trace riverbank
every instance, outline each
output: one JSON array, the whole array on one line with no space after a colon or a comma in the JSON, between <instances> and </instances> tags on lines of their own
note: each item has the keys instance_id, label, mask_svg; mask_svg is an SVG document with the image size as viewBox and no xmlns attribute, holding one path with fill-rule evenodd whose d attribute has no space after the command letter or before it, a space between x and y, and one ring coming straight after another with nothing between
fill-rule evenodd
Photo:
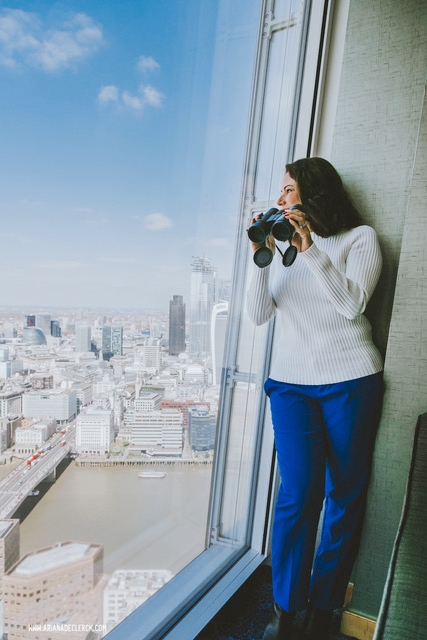
<instances>
[{"instance_id":1,"label":"riverbank","mask_svg":"<svg viewBox=\"0 0 427 640\"><path fill-rule=\"evenodd\" d=\"M75 464L80 467L109 467L132 466L150 467L159 465L164 466L194 466L198 467L203 466L208 466L212 465L213 459L194 459L192 458L188 459L178 458L174 459L168 458L143 459L121 458L81 458L77 457L75 460Z\"/></svg>"}]
</instances>

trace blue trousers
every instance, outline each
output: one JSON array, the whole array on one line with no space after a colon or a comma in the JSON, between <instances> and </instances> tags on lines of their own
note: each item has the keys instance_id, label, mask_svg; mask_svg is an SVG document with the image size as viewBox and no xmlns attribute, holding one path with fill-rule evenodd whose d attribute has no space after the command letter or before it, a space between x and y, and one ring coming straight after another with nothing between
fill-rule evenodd
<instances>
[{"instance_id":1,"label":"blue trousers","mask_svg":"<svg viewBox=\"0 0 427 640\"><path fill-rule=\"evenodd\" d=\"M269 397L281 483L275 508L272 542L273 595L276 603L289 612L304 610L309 604L321 609L334 609L343 606L347 586L358 549L365 508L374 444L382 406L383 388L382 373L357 379L328 385L294 385L267 379L264 388ZM320 540L315 554L316 538L322 506L324 511Z\"/></svg>"}]
</instances>

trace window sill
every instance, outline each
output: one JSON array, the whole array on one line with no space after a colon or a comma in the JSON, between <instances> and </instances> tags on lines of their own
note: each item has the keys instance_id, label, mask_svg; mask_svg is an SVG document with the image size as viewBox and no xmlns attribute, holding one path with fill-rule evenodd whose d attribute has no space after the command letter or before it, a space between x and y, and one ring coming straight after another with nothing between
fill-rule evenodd
<instances>
[{"instance_id":1,"label":"window sill","mask_svg":"<svg viewBox=\"0 0 427 640\"><path fill-rule=\"evenodd\" d=\"M194 638L224 605L264 560L265 556L252 549L248 550L233 551L227 546L216 544L204 552L140 607L131 614L105 636L109 640L178 640Z\"/></svg>"}]
</instances>

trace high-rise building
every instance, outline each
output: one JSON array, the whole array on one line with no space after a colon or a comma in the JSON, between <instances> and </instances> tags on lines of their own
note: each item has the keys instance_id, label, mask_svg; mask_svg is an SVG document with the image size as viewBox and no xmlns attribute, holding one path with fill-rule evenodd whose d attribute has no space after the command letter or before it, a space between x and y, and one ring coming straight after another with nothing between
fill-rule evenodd
<instances>
[{"instance_id":1,"label":"high-rise building","mask_svg":"<svg viewBox=\"0 0 427 640\"><path fill-rule=\"evenodd\" d=\"M35 315L35 326L43 331L44 335L47 336L51 335L51 315L44 313L40 313Z\"/></svg>"},{"instance_id":2,"label":"high-rise building","mask_svg":"<svg viewBox=\"0 0 427 640\"><path fill-rule=\"evenodd\" d=\"M25 327L34 327L36 322L36 318L35 315L28 315L26 316L25 317Z\"/></svg>"},{"instance_id":3,"label":"high-rise building","mask_svg":"<svg viewBox=\"0 0 427 640\"><path fill-rule=\"evenodd\" d=\"M123 347L123 326L105 325L102 330L102 351L104 359L108 359L115 355L121 356Z\"/></svg>"},{"instance_id":4,"label":"high-rise building","mask_svg":"<svg viewBox=\"0 0 427 640\"><path fill-rule=\"evenodd\" d=\"M18 333L16 329L13 325L13 324L8 322L4 322L3 327L3 329L0 335L1 336L6 339L13 339L17 337Z\"/></svg>"},{"instance_id":5,"label":"high-rise building","mask_svg":"<svg viewBox=\"0 0 427 640\"><path fill-rule=\"evenodd\" d=\"M23 336L22 340L25 345L32 346L40 346L46 344L46 337L44 333L40 328L31 326L29 327L23 327Z\"/></svg>"},{"instance_id":6,"label":"high-rise building","mask_svg":"<svg viewBox=\"0 0 427 640\"><path fill-rule=\"evenodd\" d=\"M136 411L147 411L158 410L161 408L162 396L161 394L153 392L141 392L135 400L134 407Z\"/></svg>"},{"instance_id":7,"label":"high-rise building","mask_svg":"<svg viewBox=\"0 0 427 640\"><path fill-rule=\"evenodd\" d=\"M112 574L104 591L104 625L110 630L150 597L172 578L172 573L168 570L137 570L117 570Z\"/></svg>"},{"instance_id":8,"label":"high-rise building","mask_svg":"<svg viewBox=\"0 0 427 640\"><path fill-rule=\"evenodd\" d=\"M76 333L75 352L87 352L91 351L91 328L88 324L78 323L75 328Z\"/></svg>"},{"instance_id":9,"label":"high-rise building","mask_svg":"<svg viewBox=\"0 0 427 640\"><path fill-rule=\"evenodd\" d=\"M175 294L169 304L169 355L177 356L185 351L185 314L186 306L183 301L183 296Z\"/></svg>"},{"instance_id":10,"label":"high-rise building","mask_svg":"<svg viewBox=\"0 0 427 640\"><path fill-rule=\"evenodd\" d=\"M188 420L188 428L189 442L192 449L198 451L204 451L213 450L215 445L215 439L217 418L215 414L209 412L209 409L205 406L200 406L189 409Z\"/></svg>"},{"instance_id":11,"label":"high-rise building","mask_svg":"<svg viewBox=\"0 0 427 640\"><path fill-rule=\"evenodd\" d=\"M123 427L120 432L121 437L129 438L131 450L148 451L153 455L180 456L182 452L183 438L182 421L183 423L182 413L177 409L169 409L141 412L129 409L125 414Z\"/></svg>"},{"instance_id":12,"label":"high-rise building","mask_svg":"<svg viewBox=\"0 0 427 640\"><path fill-rule=\"evenodd\" d=\"M77 394L75 389L46 389L42 391L31 391L24 394L23 399L22 412L24 417L41 418L48 416L56 418L57 422L61 424L66 424L76 417L77 413Z\"/></svg>"},{"instance_id":13,"label":"high-rise building","mask_svg":"<svg viewBox=\"0 0 427 640\"><path fill-rule=\"evenodd\" d=\"M0 362L0 378L7 379L14 375L14 373L23 369L23 361L13 360L12 361Z\"/></svg>"},{"instance_id":14,"label":"high-rise building","mask_svg":"<svg viewBox=\"0 0 427 640\"><path fill-rule=\"evenodd\" d=\"M209 259L204 256L202 257L194 257L191 266L190 301L189 328L189 351L191 356L196 357L205 357L210 354L210 324L212 311L214 300L214 293L215 271L211 264Z\"/></svg>"},{"instance_id":15,"label":"high-rise building","mask_svg":"<svg viewBox=\"0 0 427 640\"><path fill-rule=\"evenodd\" d=\"M86 381L84 382L73 382L72 388L76 390L77 398L77 412L80 413L82 407L88 405L92 401L93 393L93 387L91 381Z\"/></svg>"},{"instance_id":16,"label":"high-rise building","mask_svg":"<svg viewBox=\"0 0 427 640\"><path fill-rule=\"evenodd\" d=\"M189 409L195 406L200 406L200 401L186 399L176 400L166 399L162 399L160 408L162 409L175 408L180 410L183 417L183 421L182 425L184 430L188 430L188 419ZM203 403L204 407L209 409L210 405L207 403Z\"/></svg>"},{"instance_id":17,"label":"high-rise building","mask_svg":"<svg viewBox=\"0 0 427 640\"><path fill-rule=\"evenodd\" d=\"M77 542L63 542L53 546L29 553L7 571L3 578L4 612L4 631L10 640L33 640L37 636L54 640L65 637L64 631L60 630L62 622L66 622L73 631L68 635L75 640L87 640L94 637L89 630L91 625L100 624L102 620L102 594L108 580L103 574L103 546L98 544L88 544ZM47 633L35 633L31 625L52 625L52 629ZM54 628L53 622L58 623L58 629Z\"/></svg>"},{"instance_id":18,"label":"high-rise building","mask_svg":"<svg viewBox=\"0 0 427 640\"><path fill-rule=\"evenodd\" d=\"M227 302L230 300L231 288L231 280L220 279L216 279L215 288L215 302Z\"/></svg>"},{"instance_id":19,"label":"high-rise building","mask_svg":"<svg viewBox=\"0 0 427 640\"><path fill-rule=\"evenodd\" d=\"M9 432L8 425L9 419L6 417L0 417L0 454L4 452L8 447L9 443L8 432ZM1 626L0 628L0 634L1 632Z\"/></svg>"},{"instance_id":20,"label":"high-rise building","mask_svg":"<svg viewBox=\"0 0 427 640\"><path fill-rule=\"evenodd\" d=\"M3 600L3 575L19 560L20 550L19 526L20 522L19 519L6 519L4 520L0 520L0 600Z\"/></svg>"},{"instance_id":21,"label":"high-rise building","mask_svg":"<svg viewBox=\"0 0 427 640\"><path fill-rule=\"evenodd\" d=\"M56 422L55 418L47 418L27 427L18 427L15 431L15 452L19 455L26 455L31 454L42 447L43 443L47 441L56 431Z\"/></svg>"},{"instance_id":22,"label":"high-rise building","mask_svg":"<svg viewBox=\"0 0 427 640\"><path fill-rule=\"evenodd\" d=\"M141 351L141 364L142 370L151 373L158 373L162 367L162 359L161 342L159 339L149 338L144 341Z\"/></svg>"},{"instance_id":23,"label":"high-rise building","mask_svg":"<svg viewBox=\"0 0 427 640\"><path fill-rule=\"evenodd\" d=\"M24 392L21 390L19 391L4 391L0 392L0 417L4 416L15 415L22 415L22 400Z\"/></svg>"},{"instance_id":24,"label":"high-rise building","mask_svg":"<svg viewBox=\"0 0 427 640\"><path fill-rule=\"evenodd\" d=\"M113 411L99 408L95 409L89 408L78 415L76 423L76 448L78 453L97 454L105 454L110 451L110 447L114 439L114 434Z\"/></svg>"},{"instance_id":25,"label":"high-rise building","mask_svg":"<svg viewBox=\"0 0 427 640\"><path fill-rule=\"evenodd\" d=\"M61 332L61 328L58 321L56 320L52 320L50 324L51 329L50 330L50 336L60 338L62 334Z\"/></svg>"}]
</instances>

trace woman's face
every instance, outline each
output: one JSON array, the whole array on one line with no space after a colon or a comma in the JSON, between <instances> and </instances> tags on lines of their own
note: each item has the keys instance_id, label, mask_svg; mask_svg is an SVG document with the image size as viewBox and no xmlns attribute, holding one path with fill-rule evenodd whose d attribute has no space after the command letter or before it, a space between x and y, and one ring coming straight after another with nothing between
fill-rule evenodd
<instances>
[{"instance_id":1,"label":"woman's face","mask_svg":"<svg viewBox=\"0 0 427 640\"><path fill-rule=\"evenodd\" d=\"M286 173L283 182L282 187L282 191L277 203L282 209L289 209L293 205L299 203L301 204L301 199L298 188L297 184L294 179L290 177L289 173Z\"/></svg>"}]
</instances>

